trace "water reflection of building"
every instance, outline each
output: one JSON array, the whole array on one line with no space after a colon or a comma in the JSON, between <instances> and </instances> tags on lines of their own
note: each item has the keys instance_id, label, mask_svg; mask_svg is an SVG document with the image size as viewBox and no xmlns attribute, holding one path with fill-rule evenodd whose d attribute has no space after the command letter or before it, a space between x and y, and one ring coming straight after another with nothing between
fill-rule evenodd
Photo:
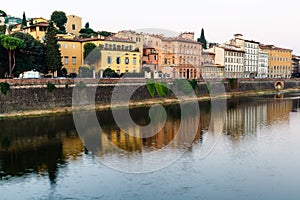
<instances>
[{"instance_id":1,"label":"water reflection of building","mask_svg":"<svg viewBox=\"0 0 300 200\"><path fill-rule=\"evenodd\" d=\"M234 138L238 139L241 135L250 134L256 134L258 126L262 121L266 121L267 116L266 115L266 107L267 106L262 103L257 102L253 101L247 102L233 101L229 103L229 109L227 112L227 127L226 125L227 130L227 134L231 135Z\"/></svg>"},{"instance_id":2,"label":"water reflection of building","mask_svg":"<svg viewBox=\"0 0 300 200\"><path fill-rule=\"evenodd\" d=\"M116 153L120 149L124 150L129 153L135 152L139 152L157 149L162 149L167 146L172 148L181 147L181 145L186 145L186 143L190 143L201 140L201 130L209 128L210 118L210 114L204 110L203 112L200 112L200 121L198 115L191 114L183 117L179 116L173 116L170 118L168 118L165 124L161 124L161 122L158 122L148 130L150 133L154 133L153 136L142 138L143 134L139 126L132 127L128 127L128 133L121 131L118 127L107 129L106 128L100 138L101 142L101 147L97 153L98 156L100 156L111 153ZM179 127L181 127L182 132L178 135ZM158 127L163 127L159 132ZM220 124L216 122L215 125Z\"/></svg>"},{"instance_id":3,"label":"water reflection of building","mask_svg":"<svg viewBox=\"0 0 300 200\"><path fill-rule=\"evenodd\" d=\"M292 100L286 99L282 99L273 98L275 99L269 102L268 101L267 110L267 119L269 124L273 124L275 122L281 121L285 121L285 122L289 121L289 114L292 110L292 104L293 106Z\"/></svg>"},{"instance_id":4,"label":"water reflection of building","mask_svg":"<svg viewBox=\"0 0 300 200\"><path fill-rule=\"evenodd\" d=\"M229 108L227 112L227 120L226 124L227 134L232 136L232 138L239 139L241 135L249 134L253 134L257 133L257 129L261 126L265 124L273 124L276 122L285 122L289 120L289 113L292 111L293 103L291 100L284 99L279 99L270 100L266 101L262 100L257 101L245 100L243 101L239 100L235 100L229 101L228 106Z\"/></svg>"},{"instance_id":5,"label":"water reflection of building","mask_svg":"<svg viewBox=\"0 0 300 200\"><path fill-rule=\"evenodd\" d=\"M32 173L43 175L48 175L50 182L55 183L59 168L63 167L68 161L68 159L77 159L79 155L81 155L83 151L83 146L80 139L78 137L73 124L72 126L72 118L69 116L58 116L52 117L38 118L33 120L31 119L7 120L0 121L1 130L0 135L0 178L3 177L26 176Z\"/></svg>"}]
</instances>

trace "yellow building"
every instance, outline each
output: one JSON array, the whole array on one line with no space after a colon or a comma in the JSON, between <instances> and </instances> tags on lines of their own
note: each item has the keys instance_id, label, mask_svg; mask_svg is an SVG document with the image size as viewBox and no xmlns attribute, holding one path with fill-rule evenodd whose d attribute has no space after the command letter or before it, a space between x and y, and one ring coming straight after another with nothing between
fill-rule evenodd
<instances>
[{"instance_id":1,"label":"yellow building","mask_svg":"<svg viewBox=\"0 0 300 200\"><path fill-rule=\"evenodd\" d=\"M100 53L100 58L95 64L91 64L91 68L95 69L96 73L103 71L108 68L110 68L120 74L128 72L134 72L139 73L141 69L140 52L138 51L136 43L129 41L117 38L110 38L104 39L100 37L98 38L92 38L80 39L63 37L57 39L60 47L62 58L63 67L67 69L68 73L79 73L79 66L87 66L88 63L84 61L84 45L88 43L92 43L99 47Z\"/></svg>"},{"instance_id":2,"label":"yellow building","mask_svg":"<svg viewBox=\"0 0 300 200\"><path fill-rule=\"evenodd\" d=\"M260 48L261 48L263 52L267 52L269 55L269 72L268 74L269 78L291 78L292 72L292 51L293 50L276 47L273 45L261 45Z\"/></svg>"},{"instance_id":3,"label":"yellow building","mask_svg":"<svg viewBox=\"0 0 300 200\"><path fill-rule=\"evenodd\" d=\"M102 41L102 47L103 47L100 52L101 57L101 61L98 65L96 70L98 73L101 69L103 71L108 68L109 68L120 74L128 72L139 73L141 69L140 65L141 61L140 62L141 55L135 42L130 41L117 38L110 38L110 39Z\"/></svg>"},{"instance_id":4,"label":"yellow building","mask_svg":"<svg viewBox=\"0 0 300 200\"><path fill-rule=\"evenodd\" d=\"M82 67L82 60L83 54L82 47L82 43L81 41L77 39L63 38L59 38L58 41L59 47L61 51L63 67L64 68L66 69L68 73L78 73L78 70L81 65Z\"/></svg>"},{"instance_id":5,"label":"yellow building","mask_svg":"<svg viewBox=\"0 0 300 200\"><path fill-rule=\"evenodd\" d=\"M49 24L48 25L48 20L45 19L40 17L41 18L32 18L32 19L27 21L27 26L26 26L22 28L22 26L21 24L17 24L13 27L11 32L13 33L18 32L22 32L30 35L41 42L44 42L46 31Z\"/></svg>"},{"instance_id":6,"label":"yellow building","mask_svg":"<svg viewBox=\"0 0 300 200\"><path fill-rule=\"evenodd\" d=\"M66 31L68 33L75 34L73 35L78 36L80 35L79 31L81 30L82 26L82 18L75 15L69 15L68 17L67 15Z\"/></svg>"}]
</instances>

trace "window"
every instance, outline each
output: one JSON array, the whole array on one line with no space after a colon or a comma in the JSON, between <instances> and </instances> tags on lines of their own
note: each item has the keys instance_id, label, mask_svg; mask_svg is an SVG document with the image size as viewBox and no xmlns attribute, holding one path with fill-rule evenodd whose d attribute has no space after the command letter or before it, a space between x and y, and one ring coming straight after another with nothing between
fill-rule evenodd
<instances>
[{"instance_id":1,"label":"window","mask_svg":"<svg viewBox=\"0 0 300 200\"><path fill-rule=\"evenodd\" d=\"M75 24L72 24L72 30L76 30L76 28Z\"/></svg>"},{"instance_id":2,"label":"window","mask_svg":"<svg viewBox=\"0 0 300 200\"><path fill-rule=\"evenodd\" d=\"M129 58L127 57L125 57L125 64L129 64Z\"/></svg>"},{"instance_id":3,"label":"window","mask_svg":"<svg viewBox=\"0 0 300 200\"><path fill-rule=\"evenodd\" d=\"M133 59L133 64L136 65L137 64L137 60L135 56Z\"/></svg>"},{"instance_id":4,"label":"window","mask_svg":"<svg viewBox=\"0 0 300 200\"><path fill-rule=\"evenodd\" d=\"M76 57L72 57L72 64L76 64Z\"/></svg>"},{"instance_id":5,"label":"window","mask_svg":"<svg viewBox=\"0 0 300 200\"><path fill-rule=\"evenodd\" d=\"M121 64L121 58L119 57L117 57L116 62L117 64Z\"/></svg>"},{"instance_id":6,"label":"window","mask_svg":"<svg viewBox=\"0 0 300 200\"><path fill-rule=\"evenodd\" d=\"M68 56L65 56L64 58L64 62L67 66L68 64Z\"/></svg>"},{"instance_id":7,"label":"window","mask_svg":"<svg viewBox=\"0 0 300 200\"><path fill-rule=\"evenodd\" d=\"M109 64L113 63L112 62L111 56L108 56L107 59L107 63Z\"/></svg>"},{"instance_id":8,"label":"window","mask_svg":"<svg viewBox=\"0 0 300 200\"><path fill-rule=\"evenodd\" d=\"M65 46L65 49L68 49L68 44L63 45Z\"/></svg>"},{"instance_id":9,"label":"window","mask_svg":"<svg viewBox=\"0 0 300 200\"><path fill-rule=\"evenodd\" d=\"M76 44L72 44L72 48L75 49L76 49Z\"/></svg>"}]
</instances>

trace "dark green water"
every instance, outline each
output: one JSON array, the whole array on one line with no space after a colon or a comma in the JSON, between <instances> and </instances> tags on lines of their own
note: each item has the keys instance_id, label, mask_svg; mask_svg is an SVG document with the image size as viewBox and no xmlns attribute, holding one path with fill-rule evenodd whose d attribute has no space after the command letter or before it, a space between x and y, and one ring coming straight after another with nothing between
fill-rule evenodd
<instances>
[{"instance_id":1,"label":"dark green water","mask_svg":"<svg viewBox=\"0 0 300 200\"><path fill-rule=\"evenodd\" d=\"M216 136L206 131L211 125L222 126L221 119L215 118L211 119L211 113L210 103L206 102L200 103L200 118L199 129L193 139L193 143L188 149L183 149L179 146L173 145L169 148L165 148L174 138L179 127L181 112L179 106L165 106L168 116L166 125L157 135L144 139L139 137L140 133L138 127L129 127L137 137L129 136L117 127L110 111L100 112L97 115L104 133L98 137L99 147L95 155L85 148L77 134L72 116L63 116L10 120L0 120L0 199L250 199L299 199L300 193L299 187L300 183L300 108L300 94L290 94L291 95L246 98L227 100L227 118L223 132L215 146L207 157L202 158L201 151L205 142ZM164 149L170 155L177 151L186 151L181 157L166 167L150 173L140 174L133 174L115 170L103 164L102 160L112 161L122 169L125 164L138 165L137 159L149 152L155 152ZM148 108L131 109L131 116L137 124L143 126L149 123ZM121 154L106 144L110 141L125 152ZM195 116L191 114L184 117L193 126Z\"/></svg>"}]
</instances>

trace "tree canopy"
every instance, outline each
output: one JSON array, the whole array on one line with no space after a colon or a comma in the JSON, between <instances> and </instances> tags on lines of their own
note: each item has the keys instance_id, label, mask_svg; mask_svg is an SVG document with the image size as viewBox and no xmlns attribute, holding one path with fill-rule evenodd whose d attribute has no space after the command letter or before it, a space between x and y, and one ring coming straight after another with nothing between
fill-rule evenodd
<instances>
[{"instance_id":1,"label":"tree canopy","mask_svg":"<svg viewBox=\"0 0 300 200\"><path fill-rule=\"evenodd\" d=\"M66 32L65 25L67 22L67 18L66 14L62 11L54 11L51 16L51 19L56 25L59 29L60 34L61 33L65 33Z\"/></svg>"},{"instance_id":2,"label":"tree canopy","mask_svg":"<svg viewBox=\"0 0 300 200\"><path fill-rule=\"evenodd\" d=\"M7 17L7 15L4 11L0 10L0 17Z\"/></svg>"},{"instance_id":3,"label":"tree canopy","mask_svg":"<svg viewBox=\"0 0 300 200\"><path fill-rule=\"evenodd\" d=\"M13 71L15 67L16 63L15 54L16 50L20 48L24 48L25 45L23 40L10 36L4 35L0 35L0 44L6 49L8 56L8 75L9 77L13 77Z\"/></svg>"},{"instance_id":4,"label":"tree canopy","mask_svg":"<svg viewBox=\"0 0 300 200\"><path fill-rule=\"evenodd\" d=\"M59 71L63 65L61 59L61 53L59 49L58 42L56 35L56 30L54 26L52 21L50 21L49 25L46 32L45 39L46 57L46 65L48 70L50 71L54 74L55 71Z\"/></svg>"},{"instance_id":5,"label":"tree canopy","mask_svg":"<svg viewBox=\"0 0 300 200\"><path fill-rule=\"evenodd\" d=\"M23 49L19 50L16 51L16 65L15 74L19 74L25 71L36 70L45 73L46 71L45 64L46 66L45 59L45 45L41 43L37 40L32 37L31 35L18 32L11 35L15 37L23 40L25 45Z\"/></svg>"},{"instance_id":6,"label":"tree canopy","mask_svg":"<svg viewBox=\"0 0 300 200\"><path fill-rule=\"evenodd\" d=\"M92 51L94 49L97 47L94 43L87 43L85 44L84 45L84 59L88 58L87 57Z\"/></svg>"}]
</instances>

